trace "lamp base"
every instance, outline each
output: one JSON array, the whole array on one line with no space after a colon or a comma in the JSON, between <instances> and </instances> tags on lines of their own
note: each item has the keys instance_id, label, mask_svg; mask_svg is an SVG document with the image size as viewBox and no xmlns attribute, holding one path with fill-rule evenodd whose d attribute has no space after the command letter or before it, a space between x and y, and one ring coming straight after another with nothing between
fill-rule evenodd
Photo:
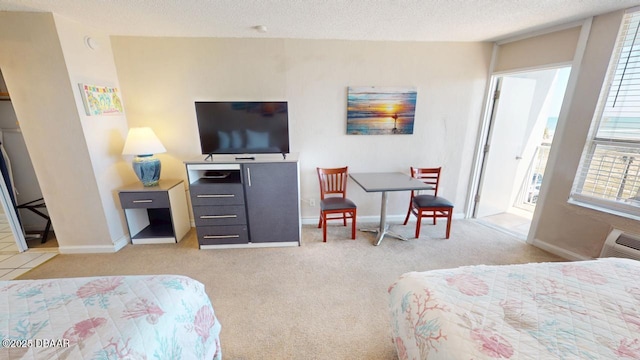
<instances>
[{"instance_id":1,"label":"lamp base","mask_svg":"<svg viewBox=\"0 0 640 360\"><path fill-rule=\"evenodd\" d=\"M159 159L153 155L138 155L134 157L132 164L133 169L139 179L145 187L152 186L157 186L159 181L161 169L161 164Z\"/></svg>"}]
</instances>

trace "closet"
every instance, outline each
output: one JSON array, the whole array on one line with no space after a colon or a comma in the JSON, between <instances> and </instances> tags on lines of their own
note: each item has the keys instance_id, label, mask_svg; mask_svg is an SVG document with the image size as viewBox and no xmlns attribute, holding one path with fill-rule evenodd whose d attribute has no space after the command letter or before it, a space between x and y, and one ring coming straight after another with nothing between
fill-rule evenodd
<instances>
[{"instance_id":1,"label":"closet","mask_svg":"<svg viewBox=\"0 0 640 360\"><path fill-rule=\"evenodd\" d=\"M51 224L37 178L27 150L11 100L9 93L0 69L0 168L3 180L0 184L0 199L4 213L0 220L6 220L16 236L16 244L19 252L27 248L58 245L52 232Z\"/></svg>"}]
</instances>

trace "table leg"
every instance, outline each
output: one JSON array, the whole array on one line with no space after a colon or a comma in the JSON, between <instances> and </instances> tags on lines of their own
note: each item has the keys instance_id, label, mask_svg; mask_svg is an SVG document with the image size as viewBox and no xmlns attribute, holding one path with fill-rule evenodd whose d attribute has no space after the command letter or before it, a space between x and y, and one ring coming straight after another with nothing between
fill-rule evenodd
<instances>
[{"instance_id":1,"label":"table leg","mask_svg":"<svg viewBox=\"0 0 640 360\"><path fill-rule=\"evenodd\" d=\"M377 232L376 241L374 245L377 246L380 244L384 236L387 235L396 238L400 240L407 241L408 239L401 235L395 233L391 231L389 231L389 227L386 223L387 192L385 191L382 192L381 207L380 224L378 229L362 229L361 231Z\"/></svg>"}]
</instances>

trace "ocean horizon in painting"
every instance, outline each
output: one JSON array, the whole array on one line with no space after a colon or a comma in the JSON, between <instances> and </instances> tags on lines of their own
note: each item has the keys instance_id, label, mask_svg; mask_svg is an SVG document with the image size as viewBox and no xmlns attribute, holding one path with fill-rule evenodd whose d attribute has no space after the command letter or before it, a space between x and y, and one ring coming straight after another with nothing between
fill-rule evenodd
<instances>
[{"instance_id":1,"label":"ocean horizon in painting","mask_svg":"<svg viewBox=\"0 0 640 360\"><path fill-rule=\"evenodd\" d=\"M405 134L413 134L413 130L417 93L415 88L348 87L347 116L347 134L356 135L382 135Z\"/></svg>"}]
</instances>

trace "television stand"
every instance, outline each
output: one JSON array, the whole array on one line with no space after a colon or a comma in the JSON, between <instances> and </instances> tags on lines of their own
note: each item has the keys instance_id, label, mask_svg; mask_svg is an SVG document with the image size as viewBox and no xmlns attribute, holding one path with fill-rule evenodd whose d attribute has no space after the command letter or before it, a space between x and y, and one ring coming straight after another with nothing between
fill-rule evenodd
<instances>
[{"instance_id":1,"label":"television stand","mask_svg":"<svg viewBox=\"0 0 640 360\"><path fill-rule=\"evenodd\" d=\"M213 154L211 153L203 160L206 161L210 159L212 162L213 160Z\"/></svg>"},{"instance_id":2,"label":"television stand","mask_svg":"<svg viewBox=\"0 0 640 360\"><path fill-rule=\"evenodd\" d=\"M299 165L295 155L288 156L284 161L276 154L270 157L257 156L254 161L233 160L233 157L217 157L212 161L200 161L185 162L186 166L193 217L200 249L246 248L263 247L300 246ZM264 211L264 209L274 209L274 211ZM254 154L239 154L255 156Z\"/></svg>"}]
</instances>

